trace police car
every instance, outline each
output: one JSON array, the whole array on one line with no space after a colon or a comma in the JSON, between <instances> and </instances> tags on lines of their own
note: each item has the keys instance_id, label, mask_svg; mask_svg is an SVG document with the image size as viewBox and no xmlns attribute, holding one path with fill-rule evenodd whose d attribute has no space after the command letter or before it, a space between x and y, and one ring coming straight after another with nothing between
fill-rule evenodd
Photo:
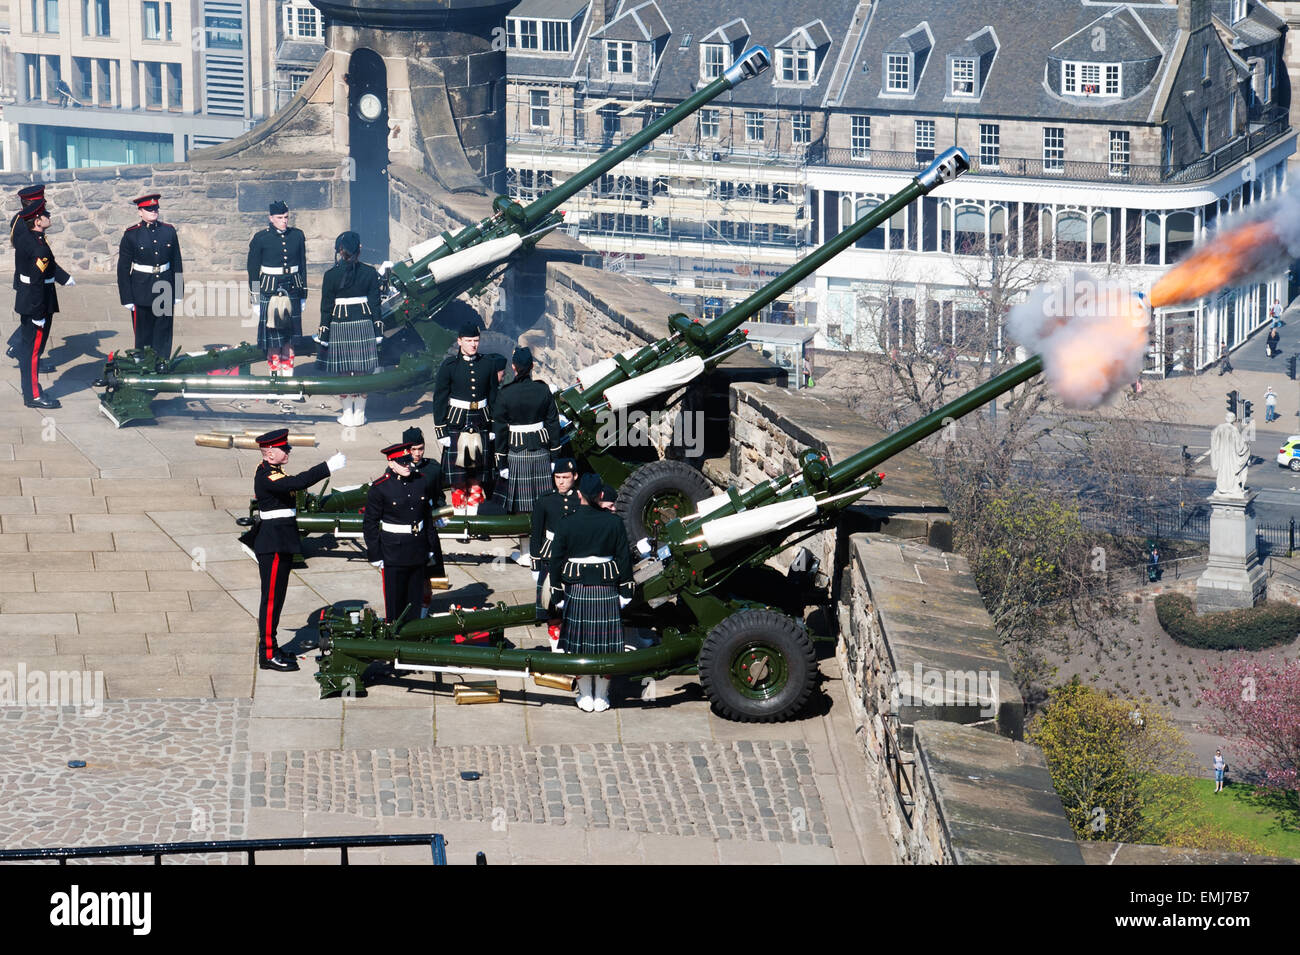
<instances>
[{"instance_id":1,"label":"police car","mask_svg":"<svg viewBox=\"0 0 1300 955\"><path fill-rule=\"evenodd\" d=\"M1300 472L1300 435L1290 435L1278 453L1277 460L1278 466L1288 467L1293 471Z\"/></svg>"}]
</instances>

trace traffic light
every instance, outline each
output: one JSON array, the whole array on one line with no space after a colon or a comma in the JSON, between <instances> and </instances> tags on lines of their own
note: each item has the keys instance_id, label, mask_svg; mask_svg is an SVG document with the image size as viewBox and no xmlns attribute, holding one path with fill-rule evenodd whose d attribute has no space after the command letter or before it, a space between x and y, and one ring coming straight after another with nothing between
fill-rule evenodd
<instances>
[{"instance_id":1,"label":"traffic light","mask_svg":"<svg viewBox=\"0 0 1300 955\"><path fill-rule=\"evenodd\" d=\"M1238 404L1238 395L1236 389L1227 393L1227 411L1235 417L1237 416Z\"/></svg>"},{"instance_id":2,"label":"traffic light","mask_svg":"<svg viewBox=\"0 0 1300 955\"><path fill-rule=\"evenodd\" d=\"M1243 400L1243 419L1248 420L1252 418L1252 401L1248 400Z\"/></svg>"},{"instance_id":3,"label":"traffic light","mask_svg":"<svg viewBox=\"0 0 1300 955\"><path fill-rule=\"evenodd\" d=\"M1300 358L1300 355L1293 354L1288 360L1288 375L1289 379L1294 380L1297 378L1297 359Z\"/></svg>"}]
</instances>

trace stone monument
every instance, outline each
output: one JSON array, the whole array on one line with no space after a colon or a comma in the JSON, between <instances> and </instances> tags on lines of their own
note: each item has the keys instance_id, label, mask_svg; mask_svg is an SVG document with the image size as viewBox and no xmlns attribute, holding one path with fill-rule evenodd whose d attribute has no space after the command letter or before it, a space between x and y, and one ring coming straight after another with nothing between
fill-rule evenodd
<instances>
[{"instance_id":1,"label":"stone monument","mask_svg":"<svg viewBox=\"0 0 1300 955\"><path fill-rule=\"evenodd\" d=\"M1209 565L1197 582L1197 613L1249 608L1265 595L1266 573L1260 562L1256 544L1256 526L1253 502L1256 495L1247 489L1246 484L1250 447L1243 434L1235 425L1235 416L1228 412L1224 423L1216 427L1212 434L1210 447L1211 463L1216 475L1216 488L1208 499L1212 506Z\"/></svg>"}]
</instances>

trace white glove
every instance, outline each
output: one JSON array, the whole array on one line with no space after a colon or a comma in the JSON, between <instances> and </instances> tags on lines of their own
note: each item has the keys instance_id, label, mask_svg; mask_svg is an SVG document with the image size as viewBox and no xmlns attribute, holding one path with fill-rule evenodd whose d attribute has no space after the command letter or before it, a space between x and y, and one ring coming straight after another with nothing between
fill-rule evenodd
<instances>
[{"instance_id":1,"label":"white glove","mask_svg":"<svg viewBox=\"0 0 1300 955\"><path fill-rule=\"evenodd\" d=\"M435 552L430 551L428 555L428 562L433 563L435 559Z\"/></svg>"},{"instance_id":2,"label":"white glove","mask_svg":"<svg viewBox=\"0 0 1300 955\"><path fill-rule=\"evenodd\" d=\"M371 561L371 566L382 570L384 566L384 562L382 559L377 561Z\"/></svg>"},{"instance_id":3,"label":"white glove","mask_svg":"<svg viewBox=\"0 0 1300 955\"><path fill-rule=\"evenodd\" d=\"M534 585L537 585L540 581L540 571L532 571L531 575Z\"/></svg>"},{"instance_id":4,"label":"white glove","mask_svg":"<svg viewBox=\"0 0 1300 955\"><path fill-rule=\"evenodd\" d=\"M439 439L439 443L446 448L450 448L451 444L451 440L450 437L444 437Z\"/></svg>"},{"instance_id":5,"label":"white glove","mask_svg":"<svg viewBox=\"0 0 1300 955\"><path fill-rule=\"evenodd\" d=\"M75 286L75 279L70 276L65 284L65 287L70 287Z\"/></svg>"},{"instance_id":6,"label":"white glove","mask_svg":"<svg viewBox=\"0 0 1300 955\"><path fill-rule=\"evenodd\" d=\"M134 304L124 304L123 308L126 308L130 310L134 310L135 307Z\"/></svg>"},{"instance_id":7,"label":"white glove","mask_svg":"<svg viewBox=\"0 0 1300 955\"><path fill-rule=\"evenodd\" d=\"M339 470L346 465L346 458L344 454L340 452L330 457L326 462L328 469L332 472Z\"/></svg>"},{"instance_id":8,"label":"white glove","mask_svg":"<svg viewBox=\"0 0 1300 955\"><path fill-rule=\"evenodd\" d=\"M631 602L631 598L621 597L620 595L619 600L620 609L626 608Z\"/></svg>"},{"instance_id":9,"label":"white glove","mask_svg":"<svg viewBox=\"0 0 1300 955\"><path fill-rule=\"evenodd\" d=\"M509 468L502 468L499 472L500 477L505 478L509 477Z\"/></svg>"},{"instance_id":10,"label":"white glove","mask_svg":"<svg viewBox=\"0 0 1300 955\"><path fill-rule=\"evenodd\" d=\"M556 472L555 471L555 462L551 462L550 467L552 473Z\"/></svg>"},{"instance_id":11,"label":"white glove","mask_svg":"<svg viewBox=\"0 0 1300 955\"><path fill-rule=\"evenodd\" d=\"M555 607L558 611L558 609L563 609L565 605L566 601L565 599L561 599L555 603Z\"/></svg>"},{"instance_id":12,"label":"white glove","mask_svg":"<svg viewBox=\"0 0 1300 955\"><path fill-rule=\"evenodd\" d=\"M43 318L39 319L33 320L33 324L37 327L45 327L47 320Z\"/></svg>"},{"instance_id":13,"label":"white glove","mask_svg":"<svg viewBox=\"0 0 1300 955\"><path fill-rule=\"evenodd\" d=\"M385 261L378 267L378 274L381 276L385 275L388 271L392 269L395 264L391 261Z\"/></svg>"}]
</instances>

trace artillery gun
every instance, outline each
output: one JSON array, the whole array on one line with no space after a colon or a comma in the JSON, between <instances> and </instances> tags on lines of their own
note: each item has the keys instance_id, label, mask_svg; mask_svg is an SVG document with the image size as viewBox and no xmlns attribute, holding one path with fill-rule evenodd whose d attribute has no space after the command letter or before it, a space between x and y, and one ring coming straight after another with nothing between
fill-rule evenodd
<instances>
[{"instance_id":1,"label":"artillery gun","mask_svg":"<svg viewBox=\"0 0 1300 955\"><path fill-rule=\"evenodd\" d=\"M740 492L733 487L702 502L692 515L677 518L664 526L657 540L639 540L636 595L624 615L625 625L651 627L660 634L656 645L623 653L580 656L505 646L503 629L535 622L536 610L532 604L491 608L407 622L384 623L370 609L321 613L318 680L322 698L343 692L363 693L362 674L372 661L388 661L398 670L510 676L614 674L656 678L696 672L707 696L722 716L741 721L782 721L797 714L812 693L818 676L813 640L801 618L806 606L828 603L827 583L810 552L800 553L784 578L765 561L836 524L842 510L883 481L874 469L893 456L1042 372L1042 357L1035 356L836 465L822 453L808 449L799 457L799 470ZM455 635L489 631L491 646L454 644Z\"/></svg>"},{"instance_id":2,"label":"artillery gun","mask_svg":"<svg viewBox=\"0 0 1300 955\"><path fill-rule=\"evenodd\" d=\"M744 52L729 69L664 115L525 207L506 196L495 197L492 215L454 234L447 231L410 249L407 259L395 264L387 278L391 292L383 302L383 318L388 329L411 327L423 346L415 355L405 354L394 369L366 377L328 378L206 374L209 370L233 368L261 359L261 351L246 343L231 349L216 349L194 355L159 356L150 349L120 351L109 355L96 386L105 388L99 408L118 428L135 421L153 420L151 401L159 393L180 394L189 398L302 400L312 395L388 392L431 383L435 370L456 338L454 332L437 321L437 314L463 293L479 296L511 261L533 252L538 242L563 222L561 204L727 90L768 70L772 59L766 48L755 45Z\"/></svg>"},{"instance_id":3,"label":"artillery gun","mask_svg":"<svg viewBox=\"0 0 1300 955\"><path fill-rule=\"evenodd\" d=\"M712 494L712 487L698 471L679 461L645 459L645 448L616 443L617 429L609 428L607 416L632 409L663 411L668 396L712 369L747 342L741 324L921 196L968 170L970 161L964 150L951 147L900 191L715 320L703 324L680 312L669 317L670 336L579 370L577 383L555 395L557 408L565 423L563 439L583 470L597 473L605 483L620 489L616 509L625 522L631 539L656 534L668 521L690 512L695 504ZM300 493L297 524L301 533L332 533L337 536L360 537L367 485L320 494ZM476 537L517 536L529 532L529 515L477 515L448 518L448 531Z\"/></svg>"}]
</instances>

